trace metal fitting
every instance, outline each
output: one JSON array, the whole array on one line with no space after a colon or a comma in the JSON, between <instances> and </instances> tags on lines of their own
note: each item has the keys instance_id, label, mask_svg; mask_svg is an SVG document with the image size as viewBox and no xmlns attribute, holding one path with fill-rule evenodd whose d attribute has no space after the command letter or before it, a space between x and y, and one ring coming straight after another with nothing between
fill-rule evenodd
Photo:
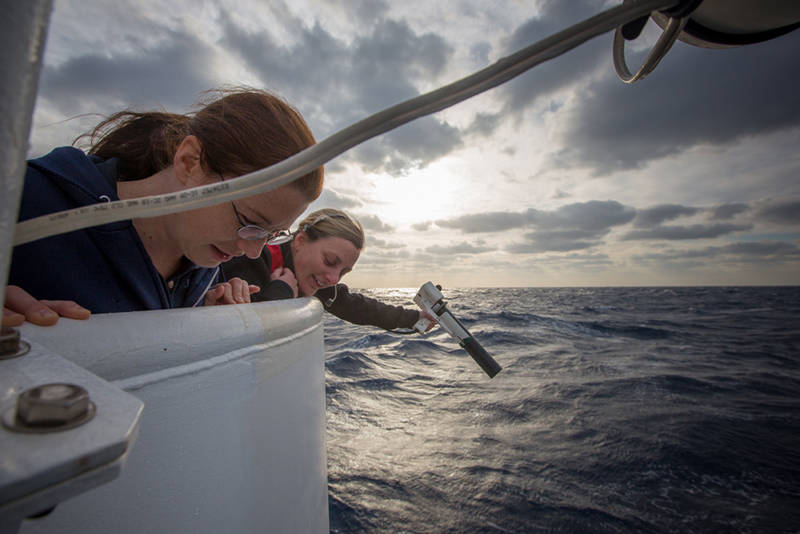
<instances>
[{"instance_id":1,"label":"metal fitting","mask_svg":"<svg viewBox=\"0 0 800 534\"><path fill-rule=\"evenodd\" d=\"M91 402L87 391L83 388L74 384L52 383L34 387L21 392L17 400L16 410L12 409L6 412L3 422L6 427L12 430L22 432L54 432L70 429L88 422L95 414L95 405Z\"/></svg>"},{"instance_id":2,"label":"metal fitting","mask_svg":"<svg viewBox=\"0 0 800 534\"><path fill-rule=\"evenodd\" d=\"M26 342L21 341L19 331L15 328L4 326L0 330L0 360L9 359L24 355L29 351L30 347Z\"/></svg>"}]
</instances>

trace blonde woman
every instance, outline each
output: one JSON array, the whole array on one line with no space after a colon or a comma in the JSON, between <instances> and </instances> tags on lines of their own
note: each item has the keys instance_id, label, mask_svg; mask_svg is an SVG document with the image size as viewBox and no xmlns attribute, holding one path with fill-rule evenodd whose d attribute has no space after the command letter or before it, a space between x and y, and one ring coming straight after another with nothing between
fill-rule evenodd
<instances>
[{"instance_id":1,"label":"blonde woman","mask_svg":"<svg viewBox=\"0 0 800 534\"><path fill-rule=\"evenodd\" d=\"M340 210L328 208L313 212L299 223L297 231L293 233L283 232L272 237L258 259L236 258L224 265L223 269L226 276L243 278L260 286L261 291L252 295L242 293L239 297L257 301L285 299L301 296L314 296L321 300L327 311L346 321L357 324L369 324L387 329L410 328L422 317L432 318L418 310L389 305L363 295L349 291L347 285L340 283L341 278L353 269L364 246L365 239L363 229L359 222Z\"/></svg>"}]
</instances>

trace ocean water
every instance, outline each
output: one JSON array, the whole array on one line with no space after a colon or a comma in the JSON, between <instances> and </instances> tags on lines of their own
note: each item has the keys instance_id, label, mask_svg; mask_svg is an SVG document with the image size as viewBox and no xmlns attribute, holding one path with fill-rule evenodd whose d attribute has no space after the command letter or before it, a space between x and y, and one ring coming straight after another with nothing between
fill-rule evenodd
<instances>
[{"instance_id":1,"label":"ocean water","mask_svg":"<svg viewBox=\"0 0 800 534\"><path fill-rule=\"evenodd\" d=\"M403 336L326 317L327 442L331 531L337 533L383 533L694 532L781 533L800 532L800 287L712 287L704 288L562 288L442 289L451 310L505 369L492 380L440 329L423 336ZM383 289L364 292L391 303L413 306L414 289Z\"/></svg>"}]
</instances>

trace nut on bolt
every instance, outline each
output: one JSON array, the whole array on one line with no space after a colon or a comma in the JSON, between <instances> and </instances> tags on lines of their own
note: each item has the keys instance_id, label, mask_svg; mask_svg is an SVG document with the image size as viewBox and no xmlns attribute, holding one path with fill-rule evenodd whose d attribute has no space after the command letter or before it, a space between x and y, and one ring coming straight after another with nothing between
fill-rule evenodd
<instances>
[{"instance_id":1,"label":"nut on bolt","mask_svg":"<svg viewBox=\"0 0 800 534\"><path fill-rule=\"evenodd\" d=\"M15 328L3 326L0 330L0 360L15 358L26 354L30 348L28 344L20 339L20 332Z\"/></svg>"},{"instance_id":2,"label":"nut on bolt","mask_svg":"<svg viewBox=\"0 0 800 534\"><path fill-rule=\"evenodd\" d=\"M27 389L20 394L17 400L15 415L10 422L8 416L3 423L10 429L23 432L49 432L69 429L84 423L91 419L95 412L95 406L90 400L88 393L84 388L73 384L59 383L50 383Z\"/></svg>"}]
</instances>

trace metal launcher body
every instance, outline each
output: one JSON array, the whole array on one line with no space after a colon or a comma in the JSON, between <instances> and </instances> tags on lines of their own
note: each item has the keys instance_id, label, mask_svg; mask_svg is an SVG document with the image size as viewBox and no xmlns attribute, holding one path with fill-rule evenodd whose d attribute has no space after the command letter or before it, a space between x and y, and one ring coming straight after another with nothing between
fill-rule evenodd
<instances>
[{"instance_id":1,"label":"metal launcher body","mask_svg":"<svg viewBox=\"0 0 800 534\"><path fill-rule=\"evenodd\" d=\"M490 378L494 377L502 368L486 351L459 320L450 312L440 290L441 286L436 286L430 281L422 285L413 299L418 306L435 318L440 326L453 337L456 342L467 351ZM428 319L422 318L414 325L414 329L421 333L425 332L430 323Z\"/></svg>"}]
</instances>

